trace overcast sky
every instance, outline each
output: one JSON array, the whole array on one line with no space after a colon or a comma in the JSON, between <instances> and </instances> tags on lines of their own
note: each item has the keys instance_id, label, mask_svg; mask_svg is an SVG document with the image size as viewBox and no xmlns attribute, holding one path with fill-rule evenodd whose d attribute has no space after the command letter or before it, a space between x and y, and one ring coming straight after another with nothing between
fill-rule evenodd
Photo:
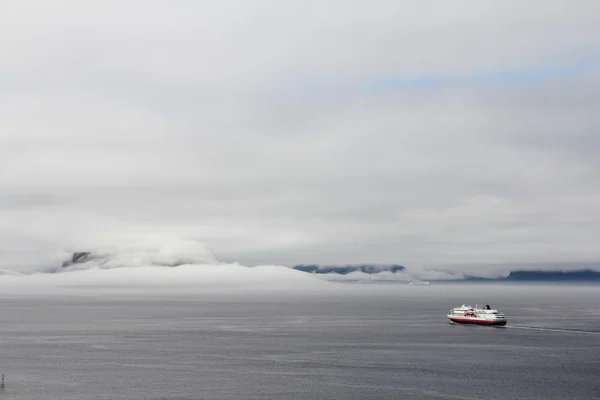
<instances>
[{"instance_id":1,"label":"overcast sky","mask_svg":"<svg viewBox=\"0 0 600 400\"><path fill-rule=\"evenodd\" d=\"M336 1L80 1L23 1L4 2L0 7L0 267L26 270L58 261L60 251L94 247L96 243L151 234L202 241L220 260L246 264L347 263L396 263L416 267L441 267L468 264L578 263L600 260L600 18L596 1Z\"/></svg>"}]
</instances>

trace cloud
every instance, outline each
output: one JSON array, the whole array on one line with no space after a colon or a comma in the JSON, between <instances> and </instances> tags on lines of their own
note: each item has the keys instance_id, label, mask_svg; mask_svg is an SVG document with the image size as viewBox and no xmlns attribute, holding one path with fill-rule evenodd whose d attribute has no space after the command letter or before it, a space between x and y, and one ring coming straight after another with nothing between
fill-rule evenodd
<instances>
[{"instance_id":1,"label":"cloud","mask_svg":"<svg viewBox=\"0 0 600 400\"><path fill-rule=\"evenodd\" d=\"M466 265L597 261L600 255L594 242L600 224L598 138L599 19L592 1L487 4L441 3L435 7L414 1L384 4L329 2L325 5L312 1L300 3L228 1L210 5L187 1L104 2L92 5L66 0L51 6L37 0L6 5L0 18L0 35L9 39L0 43L0 118L3 124L0 139L0 267L27 272L56 266L69 250L123 236L144 238L148 233L203 241L220 261L246 264L349 263L397 263L418 268L456 268Z\"/></svg>"},{"instance_id":2,"label":"cloud","mask_svg":"<svg viewBox=\"0 0 600 400\"><path fill-rule=\"evenodd\" d=\"M121 235L97 242L97 247L85 247L92 255L82 262L51 270L21 274L17 271L0 268L0 287L4 295L18 294L23 295L37 294L90 295L95 296L128 295L147 293L156 295L171 294L249 294L296 293L300 291L304 294L326 289L327 283L309 274L281 266L266 265L250 267L234 263L225 263L217 261L204 245L193 240L179 240L159 235L148 235L134 238Z\"/></svg>"}]
</instances>

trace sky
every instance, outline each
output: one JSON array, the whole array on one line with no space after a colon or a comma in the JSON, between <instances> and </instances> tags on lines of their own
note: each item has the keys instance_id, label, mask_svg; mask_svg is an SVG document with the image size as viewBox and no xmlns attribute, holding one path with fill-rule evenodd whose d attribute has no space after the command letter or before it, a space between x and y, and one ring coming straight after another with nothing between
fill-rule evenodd
<instances>
[{"instance_id":1,"label":"sky","mask_svg":"<svg viewBox=\"0 0 600 400\"><path fill-rule=\"evenodd\" d=\"M600 14L595 1L397 1L393 2L341 1L224 0L219 2L142 0L89 2L24 0L0 5L0 268L27 272L59 264L68 252L160 237L167 242L192 241L203 244L217 260L252 265L395 263L418 269L485 269L487 265L560 265L569 268L600 261L600 113Z\"/></svg>"}]
</instances>

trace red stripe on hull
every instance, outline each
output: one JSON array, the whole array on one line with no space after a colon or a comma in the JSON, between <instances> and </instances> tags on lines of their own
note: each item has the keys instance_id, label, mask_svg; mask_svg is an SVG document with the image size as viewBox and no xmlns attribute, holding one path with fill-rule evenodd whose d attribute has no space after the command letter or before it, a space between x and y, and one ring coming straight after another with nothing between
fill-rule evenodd
<instances>
[{"instance_id":1,"label":"red stripe on hull","mask_svg":"<svg viewBox=\"0 0 600 400\"><path fill-rule=\"evenodd\" d=\"M467 318L448 318L453 322L463 324L470 324L481 325L492 326L499 325L501 326L506 325L507 321L494 321L478 320Z\"/></svg>"}]
</instances>

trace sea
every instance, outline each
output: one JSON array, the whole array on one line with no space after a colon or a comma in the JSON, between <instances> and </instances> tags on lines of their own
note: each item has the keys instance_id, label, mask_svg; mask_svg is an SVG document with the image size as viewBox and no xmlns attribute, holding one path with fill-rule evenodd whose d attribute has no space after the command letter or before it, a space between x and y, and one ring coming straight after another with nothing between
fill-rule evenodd
<instances>
[{"instance_id":1,"label":"sea","mask_svg":"<svg viewBox=\"0 0 600 400\"><path fill-rule=\"evenodd\" d=\"M600 286L583 284L443 283L430 285L333 283L317 290L294 290L234 292L157 291L95 289L89 292L0 293L0 373L4 373L6 386L0 393L0 399L213 399L217 400L283 399L290 400L345 399L557 399L600 399ZM445 316L450 308L464 303L488 304L508 315L508 325L503 328L451 325Z\"/></svg>"}]
</instances>

